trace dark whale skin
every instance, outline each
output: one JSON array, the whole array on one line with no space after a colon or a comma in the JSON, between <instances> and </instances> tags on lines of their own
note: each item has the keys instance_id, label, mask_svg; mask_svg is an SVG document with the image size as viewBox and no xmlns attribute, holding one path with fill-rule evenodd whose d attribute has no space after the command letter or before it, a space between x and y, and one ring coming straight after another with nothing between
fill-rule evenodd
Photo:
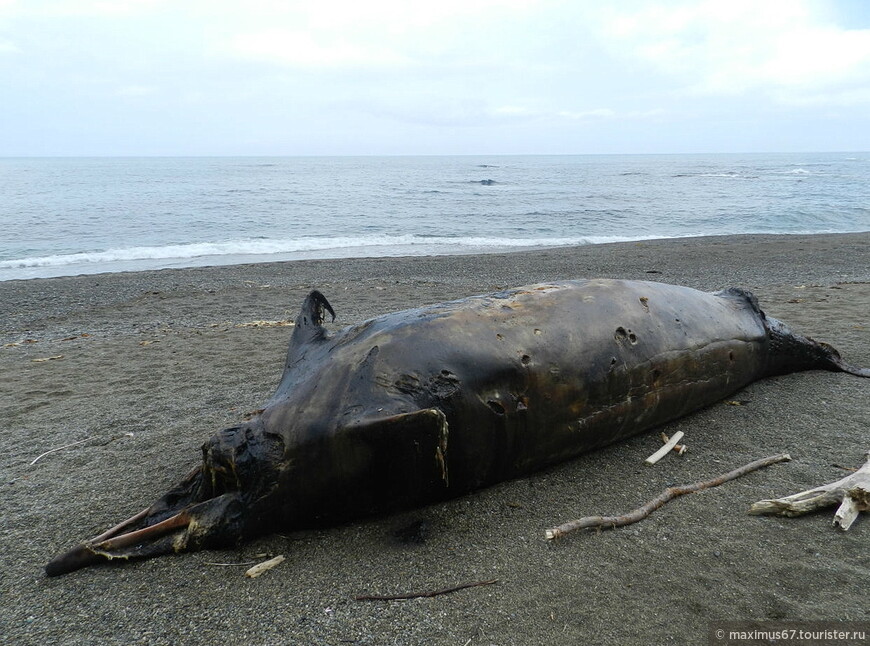
<instances>
[{"instance_id":1,"label":"dark whale skin","mask_svg":"<svg viewBox=\"0 0 870 646\"><path fill-rule=\"evenodd\" d=\"M714 293L654 282L597 279L538 284L385 315L330 334L323 325L325 313L335 314L325 297L315 290L308 296L296 321L281 382L257 417L213 436L203 447L203 464L149 509L53 560L46 568L48 575L60 574L106 559L138 557L232 544L271 530L322 525L445 499L529 473L656 427L709 405L768 375L818 368L870 376L869 370L848 366L831 346L794 334L783 323L766 316L751 293L736 288Z\"/></svg>"},{"instance_id":2,"label":"dark whale skin","mask_svg":"<svg viewBox=\"0 0 870 646\"><path fill-rule=\"evenodd\" d=\"M293 344L280 387L261 415L265 427L278 431L290 453L300 455L282 490L308 492L289 501L283 516L289 519L325 516L339 521L357 510L363 513L457 495L500 481L520 476L664 423L722 399L766 373L768 340L763 320L743 293L715 295L663 284L602 280L532 286L383 316L337 333ZM389 419L402 414L410 416L403 425Z\"/></svg>"}]
</instances>

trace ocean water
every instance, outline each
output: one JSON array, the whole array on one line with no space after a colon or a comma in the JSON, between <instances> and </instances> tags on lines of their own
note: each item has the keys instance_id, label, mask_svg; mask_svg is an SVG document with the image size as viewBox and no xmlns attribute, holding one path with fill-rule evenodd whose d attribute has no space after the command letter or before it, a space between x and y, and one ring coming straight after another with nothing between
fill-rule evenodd
<instances>
[{"instance_id":1,"label":"ocean water","mask_svg":"<svg viewBox=\"0 0 870 646\"><path fill-rule=\"evenodd\" d=\"M0 158L0 280L172 267L311 258L469 253L654 238L747 233L811 233L870 231L870 153L812 153L802 154L643 155L264 158Z\"/></svg>"}]
</instances>

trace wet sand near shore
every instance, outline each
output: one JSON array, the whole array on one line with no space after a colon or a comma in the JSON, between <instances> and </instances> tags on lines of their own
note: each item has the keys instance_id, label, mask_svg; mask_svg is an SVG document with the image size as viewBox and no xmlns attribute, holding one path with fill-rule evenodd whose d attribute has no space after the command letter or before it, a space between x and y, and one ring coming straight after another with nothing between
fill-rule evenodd
<instances>
[{"instance_id":1,"label":"wet sand near shore","mask_svg":"<svg viewBox=\"0 0 870 646\"><path fill-rule=\"evenodd\" d=\"M868 621L870 517L865 515L846 533L831 526L832 510L796 519L747 516L752 501L783 496L843 477L870 451L870 379L818 371L781 376L753 384L735 395L741 406L722 402L662 429L684 432L689 451L648 468L642 461L662 444L657 430L536 474L444 503L331 528L262 537L235 550L199 552L86 569L58 578L45 578L42 568L50 558L147 506L199 462L202 441L260 407L277 385L292 327L245 325L294 318L306 293L321 289L338 313L332 330L387 312L528 283L600 276L662 281L710 290L737 285L754 291L764 310L804 334L832 343L852 365L870 366L870 233L806 236L734 236L650 241L471 256L323 260L0 282L0 465L0 554L0 643L19 644L374 644L707 644L709 623L716 620ZM709 478L756 459L784 451L795 458L709 490L676 499L639 524L613 531L576 533L549 544L543 529L578 516L627 512L671 485ZM356 596L434 590L494 578L497 584L405 601L356 601ZM287 560L258 579L245 579L246 564L282 554ZM410 542L396 536L417 522L424 530Z\"/></svg>"}]
</instances>

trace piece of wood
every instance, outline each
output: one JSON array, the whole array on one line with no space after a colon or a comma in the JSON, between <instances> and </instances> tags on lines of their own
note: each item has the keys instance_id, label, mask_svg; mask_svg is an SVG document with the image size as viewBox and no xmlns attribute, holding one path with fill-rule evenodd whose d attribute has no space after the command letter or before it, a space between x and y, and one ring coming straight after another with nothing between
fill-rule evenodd
<instances>
[{"instance_id":1,"label":"piece of wood","mask_svg":"<svg viewBox=\"0 0 870 646\"><path fill-rule=\"evenodd\" d=\"M681 444L675 444L672 449L675 452L679 455L683 455L687 450L688 446ZM663 431L660 435L662 439L663 443L667 444L670 440L670 439Z\"/></svg>"},{"instance_id":2,"label":"piece of wood","mask_svg":"<svg viewBox=\"0 0 870 646\"><path fill-rule=\"evenodd\" d=\"M238 562L234 563L230 562L205 562L202 564L209 566L222 566L229 567L248 566L252 565L256 563L255 561L246 561L244 562Z\"/></svg>"},{"instance_id":3,"label":"piece of wood","mask_svg":"<svg viewBox=\"0 0 870 646\"><path fill-rule=\"evenodd\" d=\"M833 524L839 527L845 531L848 530L857 518L860 512L856 501L850 496L844 496L842 502L835 513Z\"/></svg>"},{"instance_id":4,"label":"piece of wood","mask_svg":"<svg viewBox=\"0 0 870 646\"><path fill-rule=\"evenodd\" d=\"M580 529L589 528L610 529L635 523L647 517L654 511L676 497L719 485L756 470L773 464L791 459L790 454L778 454L769 457L757 460L707 481L701 481L686 485L670 487L666 489L657 497L638 508L626 514L617 516L590 516L571 521L550 529L545 530L545 538L550 541L559 538L570 532Z\"/></svg>"},{"instance_id":5,"label":"piece of wood","mask_svg":"<svg viewBox=\"0 0 870 646\"><path fill-rule=\"evenodd\" d=\"M417 598L428 598L450 593L469 588L491 585L497 583L498 579L473 582L436 590L390 595L361 595L354 598L358 601L382 601L405 600Z\"/></svg>"},{"instance_id":6,"label":"piece of wood","mask_svg":"<svg viewBox=\"0 0 870 646\"><path fill-rule=\"evenodd\" d=\"M49 450L38 456L29 463L31 466L44 457L55 452L81 444L93 438L87 438L59 447ZM114 441L123 437L134 437L133 432L126 432L120 435L111 436L108 440L102 442L94 445L95 447L104 446Z\"/></svg>"},{"instance_id":7,"label":"piece of wood","mask_svg":"<svg viewBox=\"0 0 870 646\"><path fill-rule=\"evenodd\" d=\"M274 327L281 327L294 326L294 322L289 320L256 320L254 321L236 324L236 327L251 327L255 328Z\"/></svg>"},{"instance_id":8,"label":"piece of wood","mask_svg":"<svg viewBox=\"0 0 870 646\"><path fill-rule=\"evenodd\" d=\"M845 531L852 525L860 512L870 510L870 452L867 452L865 464L853 473L839 480L782 498L761 500L753 504L749 510L749 514L760 515L773 514L791 517L802 515L825 507L840 504L832 523Z\"/></svg>"},{"instance_id":9,"label":"piece of wood","mask_svg":"<svg viewBox=\"0 0 870 646\"><path fill-rule=\"evenodd\" d=\"M645 460L646 464L653 465L656 463L676 446L679 441L685 434L681 431L677 431L661 448L650 456Z\"/></svg>"},{"instance_id":10,"label":"piece of wood","mask_svg":"<svg viewBox=\"0 0 870 646\"><path fill-rule=\"evenodd\" d=\"M86 438L81 440L52 449L45 452L41 454L32 460L28 465L32 466L42 458L48 455L58 451L78 445L83 443L87 441L92 438Z\"/></svg>"},{"instance_id":11,"label":"piece of wood","mask_svg":"<svg viewBox=\"0 0 870 646\"><path fill-rule=\"evenodd\" d=\"M245 572L245 577L250 578L255 578L261 576L261 575L282 563L286 559L282 554L273 558L253 566Z\"/></svg>"}]
</instances>

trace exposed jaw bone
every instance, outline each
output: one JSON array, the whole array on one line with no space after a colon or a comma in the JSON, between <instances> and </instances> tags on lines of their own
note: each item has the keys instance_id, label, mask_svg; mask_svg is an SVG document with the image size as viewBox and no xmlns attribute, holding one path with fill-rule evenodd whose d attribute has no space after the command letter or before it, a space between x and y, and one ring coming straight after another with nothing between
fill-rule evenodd
<instances>
[{"instance_id":1,"label":"exposed jaw bone","mask_svg":"<svg viewBox=\"0 0 870 646\"><path fill-rule=\"evenodd\" d=\"M46 565L45 570L49 576L61 575L111 558L124 558L124 555L114 555L117 551L128 547L146 543L153 543L157 539L177 530L185 529L191 524L191 517L185 510L153 525L140 529L118 534L124 528L142 519L147 515L148 508L102 534L56 557Z\"/></svg>"}]
</instances>

